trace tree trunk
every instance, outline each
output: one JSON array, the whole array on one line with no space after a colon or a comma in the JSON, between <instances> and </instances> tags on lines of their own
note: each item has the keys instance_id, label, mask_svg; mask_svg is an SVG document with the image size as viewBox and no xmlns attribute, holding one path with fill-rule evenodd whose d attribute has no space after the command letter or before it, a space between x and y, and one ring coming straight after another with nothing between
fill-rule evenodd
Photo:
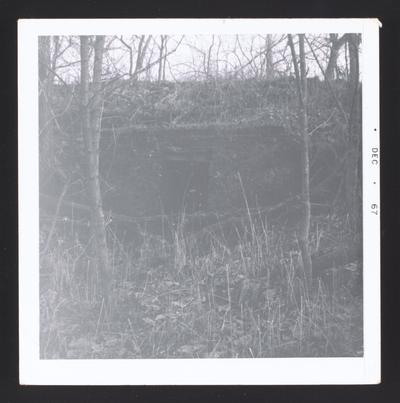
<instances>
[{"instance_id":1,"label":"tree trunk","mask_svg":"<svg viewBox=\"0 0 400 403\"><path fill-rule=\"evenodd\" d=\"M359 54L360 36L357 34L348 34L349 62L349 76L347 102L348 117L348 127L347 146L349 151L346 163L346 170L344 192L345 190L345 207L350 216L352 225L356 228L361 220L360 210L361 184L359 172L361 163L361 98L359 78Z\"/></svg>"},{"instance_id":2,"label":"tree trunk","mask_svg":"<svg viewBox=\"0 0 400 403\"><path fill-rule=\"evenodd\" d=\"M334 74L337 69L337 61L340 49L346 41L347 35L345 34L340 38L339 39L337 34L330 34L330 38L331 44L330 54L328 62L325 73L325 79L331 82L334 78Z\"/></svg>"},{"instance_id":3,"label":"tree trunk","mask_svg":"<svg viewBox=\"0 0 400 403\"><path fill-rule=\"evenodd\" d=\"M310 290L312 275L312 266L311 255L309 245L309 238L311 211L310 196L310 173L309 150L308 120L307 105L308 92L307 85L307 76L305 54L304 46L305 38L304 34L299 34L299 67L297 62L297 58L292 36L288 36L292 56L296 79L299 104L299 119L302 143L301 154L301 193L302 213L298 235L298 238L303 265L305 281L307 286L307 290Z\"/></svg>"},{"instance_id":4,"label":"tree trunk","mask_svg":"<svg viewBox=\"0 0 400 403\"><path fill-rule=\"evenodd\" d=\"M162 79L165 83L166 77L166 66L168 51L167 45L168 43L168 37L166 34L165 38L164 49L165 56L163 60L162 75Z\"/></svg>"},{"instance_id":5,"label":"tree trunk","mask_svg":"<svg viewBox=\"0 0 400 403\"><path fill-rule=\"evenodd\" d=\"M165 43L164 37L165 36L161 35L161 40L159 58L158 79L158 83L160 83L162 79L163 58L164 56L164 41Z\"/></svg>"},{"instance_id":6,"label":"tree trunk","mask_svg":"<svg viewBox=\"0 0 400 403\"><path fill-rule=\"evenodd\" d=\"M210 77L211 79L211 61L213 46L214 48L215 37L216 36L212 35L212 42L209 47L208 49L206 62L205 71L206 80L208 80Z\"/></svg>"},{"instance_id":7,"label":"tree trunk","mask_svg":"<svg viewBox=\"0 0 400 403\"><path fill-rule=\"evenodd\" d=\"M51 111L50 106L50 102L52 95L52 86L53 76L51 72L51 36L41 36L39 39L39 104L39 139L41 162L40 161L41 172L40 176L42 181L45 181L46 174L54 167L54 161L51 160L54 156L54 149L53 128Z\"/></svg>"},{"instance_id":8,"label":"tree trunk","mask_svg":"<svg viewBox=\"0 0 400 403\"><path fill-rule=\"evenodd\" d=\"M266 35L265 50L265 70L266 80L270 80L274 79L274 73L273 56L272 47L273 49L272 37L271 33Z\"/></svg>"},{"instance_id":9,"label":"tree trunk","mask_svg":"<svg viewBox=\"0 0 400 403\"><path fill-rule=\"evenodd\" d=\"M352 129L352 125L354 121L354 109L356 109L357 104L356 100L358 95L359 83L359 52L360 38L358 34L348 34L349 56L349 62L350 66L349 71L349 81L347 101L349 110L349 131L353 130Z\"/></svg>"},{"instance_id":10,"label":"tree trunk","mask_svg":"<svg viewBox=\"0 0 400 403\"><path fill-rule=\"evenodd\" d=\"M104 36L97 36L94 45L94 53L93 76L92 87L90 92L89 85L89 37L81 35L80 40L81 64L81 125L87 153L87 171L88 181L87 185L88 197L91 210L91 224L95 245L98 267L98 273L101 296L107 300L110 294L111 279L106 236L105 221L103 212L99 173L99 152L102 106L101 85L101 75L103 59L104 41Z\"/></svg>"}]
</instances>

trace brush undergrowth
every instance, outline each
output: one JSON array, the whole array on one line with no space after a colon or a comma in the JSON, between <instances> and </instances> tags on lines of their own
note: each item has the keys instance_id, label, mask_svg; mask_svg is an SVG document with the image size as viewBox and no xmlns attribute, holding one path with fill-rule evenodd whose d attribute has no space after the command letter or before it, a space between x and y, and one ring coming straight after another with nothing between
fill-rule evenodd
<instances>
[{"instance_id":1,"label":"brush undergrowth","mask_svg":"<svg viewBox=\"0 0 400 403\"><path fill-rule=\"evenodd\" d=\"M314 279L312 292L306 293L301 274L301 261L294 232L268 227L260 221L251 220L236 227L237 242L234 247L228 247L224 236L210 232L205 235L207 247L200 247L199 239L187 237L182 225L177 226L173 239L168 242L158 236L143 233L141 245L129 248L121 243L113 232L109 230L109 243L113 274L112 294L108 305L98 299L95 255L92 251L90 240L84 243L64 231L56 234L57 241L41 259L40 276L40 309L41 321L40 350L42 359L69 358L179 358L335 356L362 356L362 295L355 294L349 282L336 282L332 288L321 276ZM342 231L335 230L330 217L318 221L314 220L311 244L315 251L325 242L345 242Z\"/></svg>"}]
</instances>

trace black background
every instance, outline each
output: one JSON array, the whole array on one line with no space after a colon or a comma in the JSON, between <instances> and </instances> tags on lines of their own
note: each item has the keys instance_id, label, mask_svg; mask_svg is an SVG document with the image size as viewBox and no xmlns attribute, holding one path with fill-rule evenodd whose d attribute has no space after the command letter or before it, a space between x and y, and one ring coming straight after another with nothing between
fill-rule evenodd
<instances>
[{"instance_id":1,"label":"black background","mask_svg":"<svg viewBox=\"0 0 400 403\"><path fill-rule=\"evenodd\" d=\"M399 326L400 296L399 256L396 249L400 247L398 232L400 224L400 172L399 168L400 150L398 146L400 106L399 98L400 52L400 2L383 0L371 2L357 0L269 1L210 1L206 0L188 1L155 0L147 1L96 0L24 1L0 0L0 33L1 39L0 80L0 142L0 171L2 175L0 190L1 211L0 232L0 348L0 402L20 403L25 402L111 402L120 403L125 401L174 403L185 402L296 402L353 402L397 402L400 395L400 341ZM380 32L381 72L381 142L382 292L382 381L381 385L357 386L293 386L143 387L46 387L20 386L18 382L18 278L17 131L17 19L22 18L151 18L158 18L291 18L353 18L378 17L383 25Z\"/></svg>"}]
</instances>

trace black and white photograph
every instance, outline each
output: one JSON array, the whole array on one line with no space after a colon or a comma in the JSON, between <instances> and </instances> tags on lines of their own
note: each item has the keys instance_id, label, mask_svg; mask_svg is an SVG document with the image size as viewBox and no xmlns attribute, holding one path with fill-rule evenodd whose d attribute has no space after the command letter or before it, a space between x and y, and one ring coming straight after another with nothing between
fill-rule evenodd
<instances>
[{"instance_id":1,"label":"black and white photograph","mask_svg":"<svg viewBox=\"0 0 400 403\"><path fill-rule=\"evenodd\" d=\"M199 21L85 21L27 21L20 23L20 123L20 257L21 354L27 379L40 379L59 363L76 380L61 382L55 373L48 375L49 383L84 383L88 365L111 369L88 383L119 383L117 366L132 366L147 379L122 376L120 383L165 383L151 379L152 368L181 368L164 375L166 384L207 382L207 372L223 372L221 365L255 371L254 383L312 383L312 373L320 383L346 383L346 372L355 362L354 380L359 383L379 383L379 113L377 64L367 56L377 54L378 20L310 21L248 20L237 23L225 20ZM232 383L253 383L250 373L233 376ZM332 364L336 373L331 379L320 371ZM33 374L34 362L45 366ZM304 373L289 374L304 364ZM24 44L22 40L34 28L29 40ZM224 374L221 383L231 383ZM288 379L275 380L284 373Z\"/></svg>"}]
</instances>

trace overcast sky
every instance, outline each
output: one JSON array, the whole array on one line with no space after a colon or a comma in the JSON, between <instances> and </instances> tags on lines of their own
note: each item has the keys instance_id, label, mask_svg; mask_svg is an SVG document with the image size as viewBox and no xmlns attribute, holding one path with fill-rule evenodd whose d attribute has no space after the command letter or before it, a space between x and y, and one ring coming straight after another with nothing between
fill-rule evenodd
<instances>
[{"instance_id":1,"label":"overcast sky","mask_svg":"<svg viewBox=\"0 0 400 403\"><path fill-rule=\"evenodd\" d=\"M265 50L267 46L266 35L192 35L188 36L167 36L167 50L169 54L165 68L165 79L170 80L177 80L204 79L208 68L212 77L227 77L238 71L237 78L250 77L262 77L265 71L266 61ZM114 37L108 36L106 43L107 49L104 60L104 73L112 77L127 74L129 70L129 51L127 45L132 48L134 64L140 39L134 36ZM79 37L60 37L60 56L57 61L57 74L67 82L79 80ZM290 50L287 44L287 35L271 35L270 40L272 44L272 60L276 74L289 74L292 68ZM140 75L139 79L156 79L158 72L158 61L160 54L161 37L159 35L151 38L146 54L144 66L154 63L152 67ZM319 35L306 35L314 51L323 68L325 68L328 51L328 33ZM316 75L322 77L320 68L306 42L306 50L308 74L311 77ZM338 63L340 68L345 69L346 49L342 47Z\"/></svg>"}]
</instances>

